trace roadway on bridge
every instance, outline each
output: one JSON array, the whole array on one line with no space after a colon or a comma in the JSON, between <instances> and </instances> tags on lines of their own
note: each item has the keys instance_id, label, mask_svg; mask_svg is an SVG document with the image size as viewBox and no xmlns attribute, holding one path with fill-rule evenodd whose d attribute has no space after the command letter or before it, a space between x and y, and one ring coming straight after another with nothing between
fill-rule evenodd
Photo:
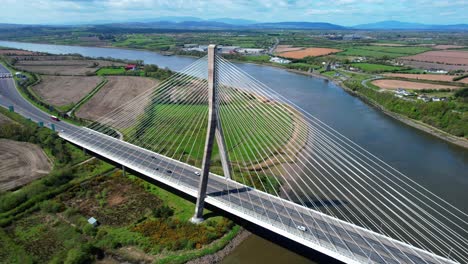
<instances>
[{"instance_id":1,"label":"roadway on bridge","mask_svg":"<svg viewBox=\"0 0 468 264\"><path fill-rule=\"evenodd\" d=\"M398 263L455 263L448 260L440 258L428 252L413 248L407 245L345 222L336 219L277 197L269 195L236 182L211 174L208 184L208 195L206 202L278 233L285 231L285 236L324 253L337 252L332 256L344 261L355 262ZM161 182L178 189L192 196L196 196L198 187L198 177L195 173L198 169L183 163L97 132L61 121L54 121L50 119L50 115L40 110L22 97L15 87L13 79L0 79L0 105L6 107L13 105L17 113L36 122L41 121L47 126L53 123L58 131L60 136L65 139ZM307 231L301 231L296 228L301 225L307 227ZM8 72L1 64L0 72Z\"/></svg>"}]
</instances>

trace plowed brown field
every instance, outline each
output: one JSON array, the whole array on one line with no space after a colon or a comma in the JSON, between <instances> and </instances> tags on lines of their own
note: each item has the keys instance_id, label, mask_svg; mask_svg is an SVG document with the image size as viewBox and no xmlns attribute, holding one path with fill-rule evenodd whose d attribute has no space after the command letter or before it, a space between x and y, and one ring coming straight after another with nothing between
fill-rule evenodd
<instances>
[{"instance_id":1,"label":"plowed brown field","mask_svg":"<svg viewBox=\"0 0 468 264\"><path fill-rule=\"evenodd\" d=\"M130 101L137 96L155 87L158 83L156 80L148 78L124 76L108 76L109 82L102 87L99 92L95 95L86 103L82 106L76 114L78 117L91 120L95 120ZM129 106L128 109L124 107L121 115L126 115L130 118L134 116L135 120L141 112L144 111L144 107ZM145 106L149 101L149 97L145 98L146 102L141 101L138 106ZM127 125L131 125L129 121Z\"/></svg>"},{"instance_id":2,"label":"plowed brown field","mask_svg":"<svg viewBox=\"0 0 468 264\"><path fill-rule=\"evenodd\" d=\"M442 51L430 51L415 55L401 58L404 59L427 62L433 62L442 64L463 65L468 65L468 51L441 50Z\"/></svg>"},{"instance_id":3,"label":"plowed brown field","mask_svg":"<svg viewBox=\"0 0 468 264\"><path fill-rule=\"evenodd\" d=\"M0 191L10 190L28 183L35 179L45 175L49 173L51 169L51 165L47 157L40 147L34 144L4 139L0 139Z\"/></svg>"},{"instance_id":4,"label":"plowed brown field","mask_svg":"<svg viewBox=\"0 0 468 264\"><path fill-rule=\"evenodd\" d=\"M461 87L455 86L445 85L433 84L417 82L406 81L394 80L387 80L383 79L385 80L378 80L372 81L372 85L373 84L383 89L390 89L392 90L400 88L413 90L428 89L458 89Z\"/></svg>"},{"instance_id":5,"label":"plowed brown field","mask_svg":"<svg viewBox=\"0 0 468 264\"><path fill-rule=\"evenodd\" d=\"M42 76L42 81L37 85L33 86L33 90L45 101L50 104L57 106L63 106L78 102L98 85L102 81L101 77L94 76L90 77L80 76Z\"/></svg>"},{"instance_id":6,"label":"plowed brown field","mask_svg":"<svg viewBox=\"0 0 468 264\"><path fill-rule=\"evenodd\" d=\"M427 80L438 81L453 82L453 78L457 76L448 75L432 74L407 74L393 73L389 73L387 74L383 74L384 76L395 77L413 79ZM464 78L464 79L457 81L457 83L468 83L468 78Z\"/></svg>"}]
</instances>

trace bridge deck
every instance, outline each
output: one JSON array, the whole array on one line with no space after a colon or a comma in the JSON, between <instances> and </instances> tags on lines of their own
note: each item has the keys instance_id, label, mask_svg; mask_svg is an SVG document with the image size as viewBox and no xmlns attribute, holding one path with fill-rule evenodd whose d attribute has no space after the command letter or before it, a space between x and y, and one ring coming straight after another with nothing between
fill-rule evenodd
<instances>
[{"instance_id":1,"label":"bridge deck","mask_svg":"<svg viewBox=\"0 0 468 264\"><path fill-rule=\"evenodd\" d=\"M270 195L236 182L211 174L209 179L206 202L210 204L300 243L344 262L349 263L443 263L455 263L455 262L376 233L275 196ZM75 144L141 173L190 195L196 198L199 178L194 172L200 170L191 166L111 137L86 128L80 128L80 132L69 133L65 132L60 133L61 137ZM296 227L300 225L307 227L307 231L301 231Z\"/></svg>"}]
</instances>

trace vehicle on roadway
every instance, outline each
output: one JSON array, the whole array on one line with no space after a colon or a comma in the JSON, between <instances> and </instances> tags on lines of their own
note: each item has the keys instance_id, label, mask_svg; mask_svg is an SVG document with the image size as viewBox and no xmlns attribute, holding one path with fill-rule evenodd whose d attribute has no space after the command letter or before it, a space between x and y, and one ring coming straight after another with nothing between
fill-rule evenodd
<instances>
[{"instance_id":1,"label":"vehicle on roadway","mask_svg":"<svg viewBox=\"0 0 468 264\"><path fill-rule=\"evenodd\" d=\"M194 171L195 175L200 176L200 172L196 171L195 172Z\"/></svg>"},{"instance_id":2,"label":"vehicle on roadway","mask_svg":"<svg viewBox=\"0 0 468 264\"><path fill-rule=\"evenodd\" d=\"M55 121L60 121L60 120L57 116L51 115L50 118Z\"/></svg>"},{"instance_id":3,"label":"vehicle on roadway","mask_svg":"<svg viewBox=\"0 0 468 264\"><path fill-rule=\"evenodd\" d=\"M305 226L299 225L295 228L297 228L299 230L304 232L308 230L307 229Z\"/></svg>"},{"instance_id":4,"label":"vehicle on roadway","mask_svg":"<svg viewBox=\"0 0 468 264\"><path fill-rule=\"evenodd\" d=\"M167 173L171 174L173 172L170 170L166 170Z\"/></svg>"}]
</instances>

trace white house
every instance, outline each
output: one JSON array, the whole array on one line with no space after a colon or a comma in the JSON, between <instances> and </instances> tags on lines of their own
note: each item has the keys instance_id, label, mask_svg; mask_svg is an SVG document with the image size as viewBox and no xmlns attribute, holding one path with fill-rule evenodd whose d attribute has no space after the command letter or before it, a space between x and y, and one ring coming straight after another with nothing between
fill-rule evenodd
<instances>
[{"instance_id":1,"label":"white house","mask_svg":"<svg viewBox=\"0 0 468 264\"><path fill-rule=\"evenodd\" d=\"M265 49L253 48L240 48L236 49L236 52L242 54L260 54L265 52Z\"/></svg>"},{"instance_id":2,"label":"white house","mask_svg":"<svg viewBox=\"0 0 468 264\"><path fill-rule=\"evenodd\" d=\"M270 59L270 63L271 62L282 64L288 64L292 62L289 60L277 57L273 57Z\"/></svg>"},{"instance_id":3,"label":"white house","mask_svg":"<svg viewBox=\"0 0 468 264\"><path fill-rule=\"evenodd\" d=\"M406 90L402 88L398 88L395 92L396 94L404 96L408 96L412 94Z\"/></svg>"},{"instance_id":4,"label":"white house","mask_svg":"<svg viewBox=\"0 0 468 264\"><path fill-rule=\"evenodd\" d=\"M431 100L428 96L424 95L418 95L417 99L422 100L424 102L430 102Z\"/></svg>"}]
</instances>

